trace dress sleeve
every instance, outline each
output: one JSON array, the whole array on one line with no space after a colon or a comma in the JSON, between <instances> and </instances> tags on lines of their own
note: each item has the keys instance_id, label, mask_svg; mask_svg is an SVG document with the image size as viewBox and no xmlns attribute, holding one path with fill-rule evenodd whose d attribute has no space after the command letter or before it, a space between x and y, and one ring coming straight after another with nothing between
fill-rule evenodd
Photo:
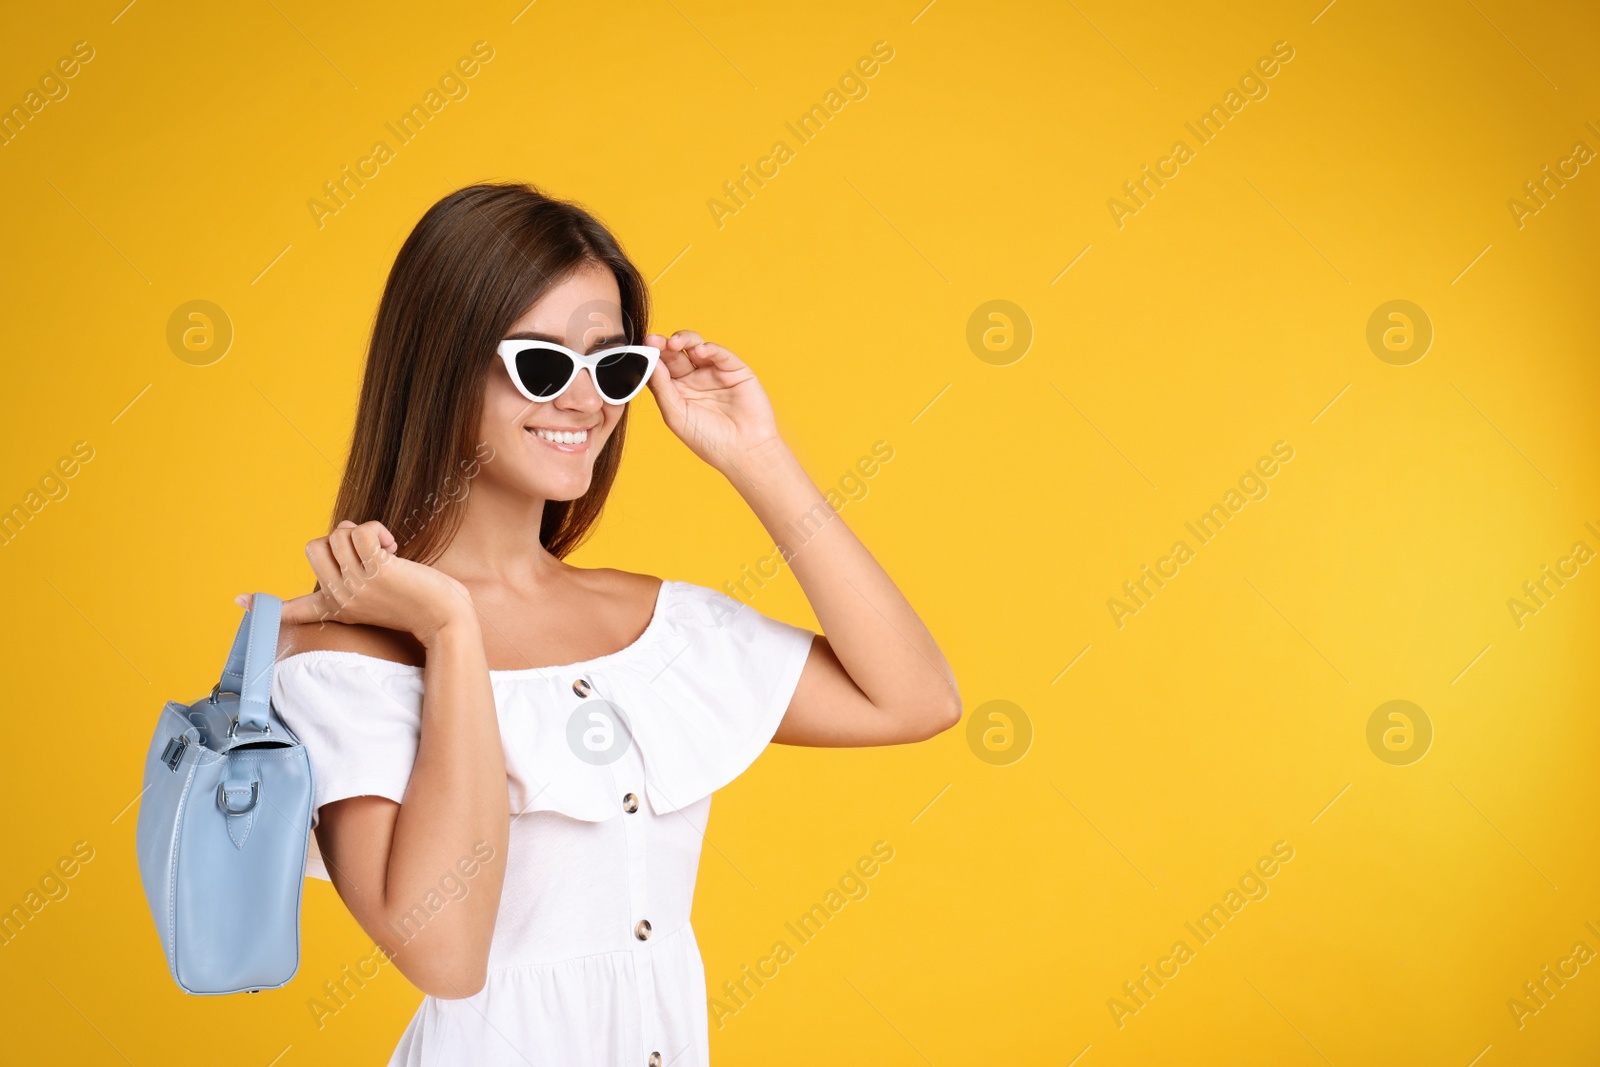
<instances>
[{"instance_id":1,"label":"dress sleeve","mask_svg":"<svg viewBox=\"0 0 1600 1067\"><path fill-rule=\"evenodd\" d=\"M319 821L322 805L357 795L378 795L401 803L408 783L420 735L422 683L417 669L385 661L367 662L365 657L342 653L310 652L290 656L275 665L272 693L273 707L308 750L313 780L313 828ZM325 878L313 839L311 847L312 873Z\"/></svg>"},{"instance_id":2,"label":"dress sleeve","mask_svg":"<svg viewBox=\"0 0 1600 1067\"><path fill-rule=\"evenodd\" d=\"M671 635L658 649L665 663L641 662L648 675L644 686L659 712L634 716L633 729L645 752L652 803L658 812L679 809L731 782L759 756L776 732L801 677L816 632L766 615L751 606L710 587L684 584L674 606Z\"/></svg>"},{"instance_id":3,"label":"dress sleeve","mask_svg":"<svg viewBox=\"0 0 1600 1067\"><path fill-rule=\"evenodd\" d=\"M727 678L738 682L750 716L759 726L757 733L765 745L775 733L786 711L807 661L815 632L769 616L718 591L713 591L710 602L717 626L727 632L721 644L726 657Z\"/></svg>"}]
</instances>

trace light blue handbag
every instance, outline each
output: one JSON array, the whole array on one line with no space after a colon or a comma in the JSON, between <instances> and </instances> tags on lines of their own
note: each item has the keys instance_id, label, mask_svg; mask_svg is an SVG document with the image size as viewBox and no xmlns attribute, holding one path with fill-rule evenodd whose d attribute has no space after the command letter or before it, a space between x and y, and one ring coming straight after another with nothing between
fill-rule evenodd
<instances>
[{"instance_id":1,"label":"light blue handbag","mask_svg":"<svg viewBox=\"0 0 1600 1067\"><path fill-rule=\"evenodd\" d=\"M172 700L163 707L145 762L144 785L135 838L142 883L173 979L188 994L222 994L281 987L293 978L299 966L299 915L312 811L312 781L308 752L269 705L283 602L268 593L257 593L235 636L221 679L208 696L188 706Z\"/></svg>"}]
</instances>

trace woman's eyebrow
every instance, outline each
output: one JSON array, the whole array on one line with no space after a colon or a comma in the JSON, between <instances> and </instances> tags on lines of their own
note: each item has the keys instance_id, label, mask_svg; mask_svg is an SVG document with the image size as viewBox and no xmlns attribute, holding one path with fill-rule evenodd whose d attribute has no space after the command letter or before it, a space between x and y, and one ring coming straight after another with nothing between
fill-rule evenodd
<instances>
[{"instance_id":1,"label":"woman's eyebrow","mask_svg":"<svg viewBox=\"0 0 1600 1067\"><path fill-rule=\"evenodd\" d=\"M531 331L522 331L508 335L505 339L510 340L537 340L567 346L564 338L544 333ZM589 347L589 351L628 343L626 334L620 334L594 341Z\"/></svg>"}]
</instances>

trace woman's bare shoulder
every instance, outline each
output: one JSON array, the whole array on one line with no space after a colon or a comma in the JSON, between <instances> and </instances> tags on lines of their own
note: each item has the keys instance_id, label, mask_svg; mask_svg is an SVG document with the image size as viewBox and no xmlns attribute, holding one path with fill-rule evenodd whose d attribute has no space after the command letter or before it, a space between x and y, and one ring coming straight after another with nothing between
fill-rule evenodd
<instances>
[{"instance_id":1,"label":"woman's bare shoulder","mask_svg":"<svg viewBox=\"0 0 1600 1067\"><path fill-rule=\"evenodd\" d=\"M279 631L278 659L304 652L321 651L350 652L413 666L421 666L426 662L423 646L412 635L375 626L347 624L331 621L284 625Z\"/></svg>"},{"instance_id":2,"label":"woman's bare shoulder","mask_svg":"<svg viewBox=\"0 0 1600 1067\"><path fill-rule=\"evenodd\" d=\"M649 574L639 573L612 568L577 569L579 580L591 594L609 600L623 610L642 608L647 616L654 604L658 593L665 583L663 579Z\"/></svg>"}]
</instances>

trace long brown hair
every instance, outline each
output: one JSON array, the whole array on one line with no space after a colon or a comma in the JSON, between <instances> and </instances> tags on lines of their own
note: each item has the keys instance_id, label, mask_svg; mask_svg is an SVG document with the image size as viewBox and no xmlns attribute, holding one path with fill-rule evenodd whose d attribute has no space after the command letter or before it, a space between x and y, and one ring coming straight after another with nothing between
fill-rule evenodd
<instances>
[{"instance_id":1,"label":"long brown hair","mask_svg":"<svg viewBox=\"0 0 1600 1067\"><path fill-rule=\"evenodd\" d=\"M527 184L490 184L465 187L439 200L421 218L400 249L387 280L374 323L348 459L330 522L381 520L395 536L401 557L427 563L439 557L459 527L462 509L448 505L467 492L460 472L476 473L476 435L496 344L533 303L579 268L591 264L608 268L617 279L627 343L642 344L648 321L649 299L645 280L606 227L580 205L549 197ZM559 559L586 540L599 518L620 464L627 424L626 408L596 459L591 487L581 498L545 503L539 533L540 544Z\"/></svg>"}]
</instances>

